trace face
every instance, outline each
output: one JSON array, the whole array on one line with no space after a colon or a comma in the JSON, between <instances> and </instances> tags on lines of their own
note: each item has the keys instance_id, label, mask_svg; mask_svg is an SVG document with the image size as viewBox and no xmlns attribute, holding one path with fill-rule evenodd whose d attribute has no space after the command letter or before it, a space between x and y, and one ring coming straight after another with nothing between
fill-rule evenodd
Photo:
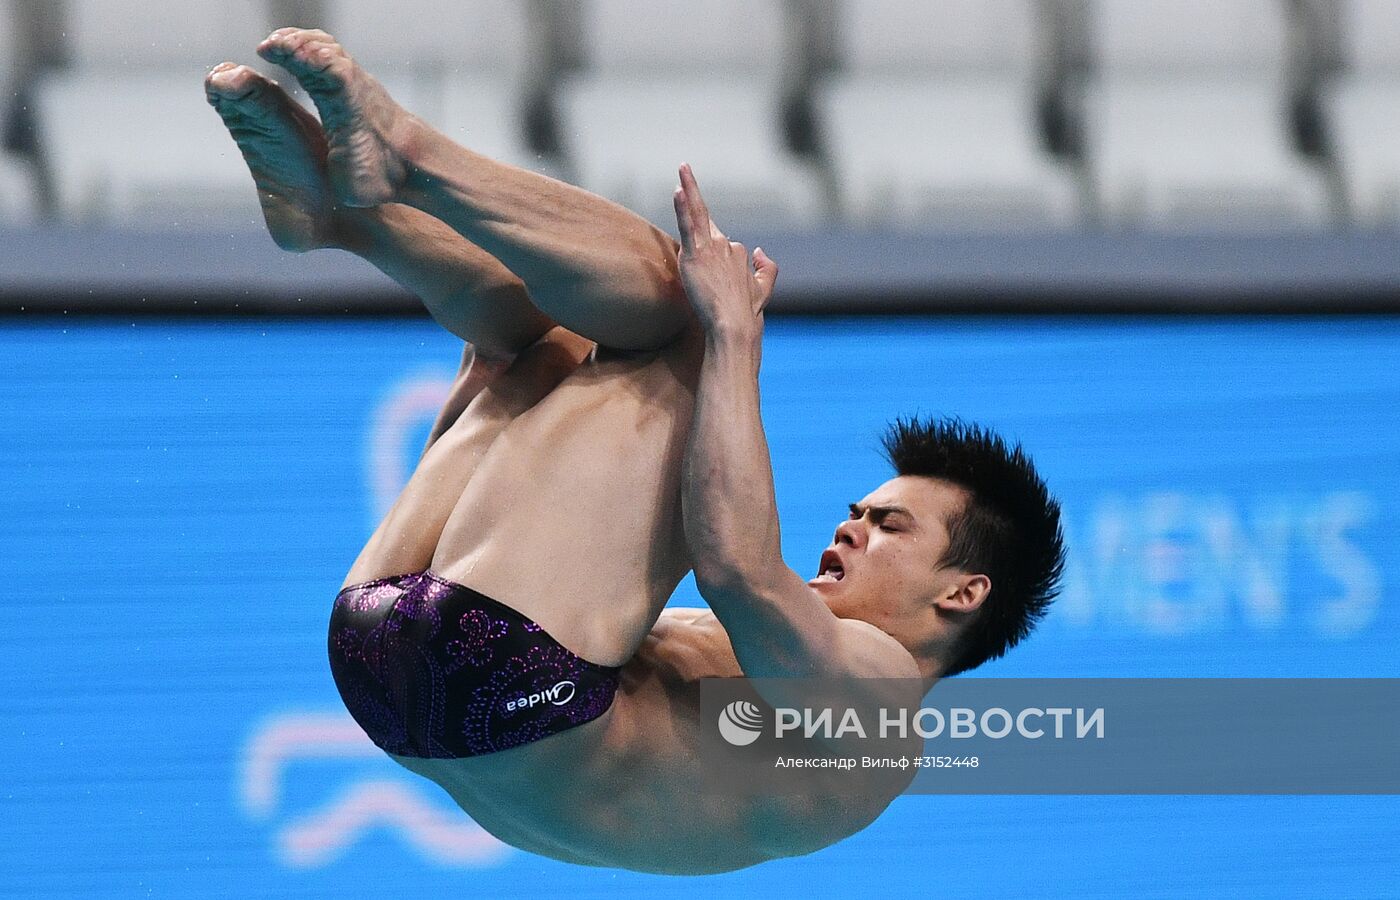
<instances>
[{"instance_id":1,"label":"face","mask_svg":"<svg viewBox=\"0 0 1400 900\"><path fill-rule=\"evenodd\" d=\"M904 475L890 480L851 506L850 517L836 529L832 545L823 553L817 576L808 583L839 617L866 620L907 645L940 629L936 606L958 591L968 576L960 570L939 565L949 546L947 523L962 510L968 495L962 488L942 480Z\"/></svg>"}]
</instances>

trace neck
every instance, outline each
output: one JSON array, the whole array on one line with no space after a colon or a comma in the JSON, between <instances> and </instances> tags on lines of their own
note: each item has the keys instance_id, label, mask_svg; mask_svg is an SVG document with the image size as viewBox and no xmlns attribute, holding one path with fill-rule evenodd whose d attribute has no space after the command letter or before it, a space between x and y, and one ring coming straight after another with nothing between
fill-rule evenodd
<instances>
[{"instance_id":1,"label":"neck","mask_svg":"<svg viewBox=\"0 0 1400 900\"><path fill-rule=\"evenodd\" d=\"M932 688L935 683L943 677L943 673L947 670L948 666L942 659L939 653L934 651L919 654L915 657L924 685L925 693Z\"/></svg>"},{"instance_id":2,"label":"neck","mask_svg":"<svg viewBox=\"0 0 1400 900\"><path fill-rule=\"evenodd\" d=\"M935 682L943 677L956 661L960 634L956 632L949 634L945 629L929 634L918 650L911 650L927 688L931 688Z\"/></svg>"}]
</instances>

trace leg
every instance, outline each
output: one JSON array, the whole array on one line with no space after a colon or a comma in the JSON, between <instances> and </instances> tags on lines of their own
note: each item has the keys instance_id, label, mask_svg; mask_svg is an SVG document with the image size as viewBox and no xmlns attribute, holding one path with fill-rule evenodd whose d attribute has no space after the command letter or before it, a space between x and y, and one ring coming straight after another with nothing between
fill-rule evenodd
<instances>
[{"instance_id":1,"label":"leg","mask_svg":"<svg viewBox=\"0 0 1400 900\"><path fill-rule=\"evenodd\" d=\"M315 101L328 137L331 178L339 196L348 204L371 205L397 200L429 213L493 255L524 280L536 305L559 323L608 347L630 350L658 349L678 337L691 317L678 276L674 243L668 235L618 205L569 185L493 161L458 146L416 118L407 114L323 31L280 28L259 47L260 55L291 70Z\"/></svg>"},{"instance_id":2,"label":"leg","mask_svg":"<svg viewBox=\"0 0 1400 900\"><path fill-rule=\"evenodd\" d=\"M698 328L691 328L661 351L630 354L601 354L579 366L539 402L504 428L475 470L444 527L430 566L439 575L485 593L534 620L568 649L596 663L615 666L631 658L690 565L680 508L681 466L688 436L703 340Z\"/></svg>"},{"instance_id":3,"label":"leg","mask_svg":"<svg viewBox=\"0 0 1400 900\"><path fill-rule=\"evenodd\" d=\"M250 167L271 236L282 248L300 252L323 247L335 247L357 253L420 297L439 323L475 346L477 354L505 361L540 338L555 323L533 305L520 279L491 255L423 212L395 203L371 209L347 208L336 203L328 178L326 141L319 122L281 89L250 68L226 62L211 72L205 81L208 98L224 120Z\"/></svg>"},{"instance_id":4,"label":"leg","mask_svg":"<svg viewBox=\"0 0 1400 900\"><path fill-rule=\"evenodd\" d=\"M347 585L428 569L434 559L445 525L484 456L509 424L551 392L593 349L592 343L557 326L514 358L509 365L473 357L470 349L428 446L409 481L352 566L343 584Z\"/></svg>"},{"instance_id":5,"label":"leg","mask_svg":"<svg viewBox=\"0 0 1400 900\"><path fill-rule=\"evenodd\" d=\"M353 250L420 295L437 320L468 341L460 369L414 475L351 568L346 584L427 569L446 521L483 454L509 422L552 390L592 350L593 344L558 327L531 304L522 283L498 261L425 213L398 204L372 209L346 209L335 204L326 175L326 144L318 122L277 87L249 68L225 64L211 71L206 83L209 98L230 129L253 174L269 230L278 244L295 252L330 246Z\"/></svg>"}]
</instances>

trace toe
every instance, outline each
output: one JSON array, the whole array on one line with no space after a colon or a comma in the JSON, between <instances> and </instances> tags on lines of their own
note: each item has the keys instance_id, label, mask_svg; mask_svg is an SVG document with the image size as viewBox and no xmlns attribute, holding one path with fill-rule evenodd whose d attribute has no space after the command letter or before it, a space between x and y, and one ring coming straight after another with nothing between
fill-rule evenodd
<instances>
[{"instance_id":1,"label":"toe","mask_svg":"<svg viewBox=\"0 0 1400 900\"><path fill-rule=\"evenodd\" d=\"M333 39L326 32L316 29L297 29L277 40L277 44L294 53L309 44L334 43Z\"/></svg>"},{"instance_id":2,"label":"toe","mask_svg":"<svg viewBox=\"0 0 1400 900\"><path fill-rule=\"evenodd\" d=\"M239 78L240 70L238 66L220 67L211 72L206 80L206 86L215 92L224 95L237 92L241 87L242 79Z\"/></svg>"},{"instance_id":3,"label":"toe","mask_svg":"<svg viewBox=\"0 0 1400 900\"><path fill-rule=\"evenodd\" d=\"M332 61L344 55L337 44L323 32L301 30L284 36L271 38L258 48L259 55L271 62L295 69L319 72L325 70Z\"/></svg>"},{"instance_id":4,"label":"toe","mask_svg":"<svg viewBox=\"0 0 1400 900\"><path fill-rule=\"evenodd\" d=\"M319 72L325 71L338 59L342 57L336 45L322 41L307 41L299 46L294 55L296 61L309 69Z\"/></svg>"},{"instance_id":5,"label":"toe","mask_svg":"<svg viewBox=\"0 0 1400 900\"><path fill-rule=\"evenodd\" d=\"M266 38L263 40L262 45L282 45L292 40L297 36L305 33L309 30L299 27L283 27L275 30Z\"/></svg>"},{"instance_id":6,"label":"toe","mask_svg":"<svg viewBox=\"0 0 1400 900\"><path fill-rule=\"evenodd\" d=\"M210 97L211 102L225 100L242 100L250 97L259 92L269 83L265 77L247 65L239 65L226 68L219 68L212 72L206 80L206 89Z\"/></svg>"},{"instance_id":7,"label":"toe","mask_svg":"<svg viewBox=\"0 0 1400 900\"><path fill-rule=\"evenodd\" d=\"M220 76L235 67L234 63L226 61L215 66L208 71L204 79L204 85L207 91L212 91L217 83L221 80Z\"/></svg>"},{"instance_id":8,"label":"toe","mask_svg":"<svg viewBox=\"0 0 1400 900\"><path fill-rule=\"evenodd\" d=\"M284 58L290 55L295 49L299 42L297 38L301 29L285 28L274 32L261 43L257 49L258 54L264 58L272 60Z\"/></svg>"},{"instance_id":9,"label":"toe","mask_svg":"<svg viewBox=\"0 0 1400 900\"><path fill-rule=\"evenodd\" d=\"M330 43L334 43L335 39L326 31L319 29L301 29L301 32L304 36L306 40L319 41Z\"/></svg>"}]
</instances>

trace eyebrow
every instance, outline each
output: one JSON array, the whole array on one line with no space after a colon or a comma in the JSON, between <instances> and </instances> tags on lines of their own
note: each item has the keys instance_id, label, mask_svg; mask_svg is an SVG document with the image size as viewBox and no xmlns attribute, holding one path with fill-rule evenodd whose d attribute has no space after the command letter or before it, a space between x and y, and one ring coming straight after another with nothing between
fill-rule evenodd
<instances>
[{"instance_id":1,"label":"eyebrow","mask_svg":"<svg viewBox=\"0 0 1400 900\"><path fill-rule=\"evenodd\" d=\"M881 520L889 515L901 515L909 519L910 523L917 525L917 521L911 512L904 507L887 505L881 506L871 506L867 507L859 503L850 503L849 507L851 515L856 518L862 518L868 509L874 519Z\"/></svg>"}]
</instances>

